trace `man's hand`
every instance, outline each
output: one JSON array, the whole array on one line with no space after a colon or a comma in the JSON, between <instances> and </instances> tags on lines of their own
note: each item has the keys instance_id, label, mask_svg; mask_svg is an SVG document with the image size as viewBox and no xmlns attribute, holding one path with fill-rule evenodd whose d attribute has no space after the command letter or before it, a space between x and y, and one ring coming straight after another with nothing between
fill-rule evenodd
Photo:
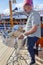
<instances>
[{"instance_id":1,"label":"man's hand","mask_svg":"<svg viewBox=\"0 0 43 65\"><path fill-rule=\"evenodd\" d=\"M22 34L17 38L19 39L23 39L24 37L24 35Z\"/></svg>"}]
</instances>

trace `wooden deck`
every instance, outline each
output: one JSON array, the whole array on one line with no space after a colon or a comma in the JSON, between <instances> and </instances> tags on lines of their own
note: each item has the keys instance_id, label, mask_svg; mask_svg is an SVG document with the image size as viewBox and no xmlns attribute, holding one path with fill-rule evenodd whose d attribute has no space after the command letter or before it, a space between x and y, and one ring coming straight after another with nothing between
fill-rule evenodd
<instances>
[{"instance_id":1,"label":"wooden deck","mask_svg":"<svg viewBox=\"0 0 43 65\"><path fill-rule=\"evenodd\" d=\"M1 36L0 38L0 65L6 65L6 63L11 54L13 50L12 48L6 46L2 43Z\"/></svg>"},{"instance_id":2,"label":"wooden deck","mask_svg":"<svg viewBox=\"0 0 43 65\"><path fill-rule=\"evenodd\" d=\"M0 65L6 65L6 63L8 59L12 53L14 49L6 46L2 43L2 40L0 36ZM37 60L36 61L37 65L43 65L43 58L40 59L39 57L43 57L42 53L43 54L43 52L41 53L39 52L40 53L38 58L37 56L36 58ZM28 63L30 61L28 57L23 54L26 54L27 52L27 50L22 50L24 51L21 50L20 54L22 51L22 55L26 58L27 58ZM21 65L25 65L27 64L23 64ZM10 65L12 65L11 63ZM42 62L42 63L41 64L41 62Z\"/></svg>"}]
</instances>

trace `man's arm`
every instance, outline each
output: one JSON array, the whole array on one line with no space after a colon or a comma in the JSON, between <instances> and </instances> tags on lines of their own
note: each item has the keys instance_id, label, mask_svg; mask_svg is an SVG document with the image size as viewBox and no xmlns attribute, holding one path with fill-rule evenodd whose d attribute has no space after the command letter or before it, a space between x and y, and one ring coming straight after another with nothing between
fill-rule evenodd
<instances>
[{"instance_id":1,"label":"man's arm","mask_svg":"<svg viewBox=\"0 0 43 65\"><path fill-rule=\"evenodd\" d=\"M24 33L24 35L26 35L27 36L36 32L38 27L37 25L34 25L30 30Z\"/></svg>"}]
</instances>

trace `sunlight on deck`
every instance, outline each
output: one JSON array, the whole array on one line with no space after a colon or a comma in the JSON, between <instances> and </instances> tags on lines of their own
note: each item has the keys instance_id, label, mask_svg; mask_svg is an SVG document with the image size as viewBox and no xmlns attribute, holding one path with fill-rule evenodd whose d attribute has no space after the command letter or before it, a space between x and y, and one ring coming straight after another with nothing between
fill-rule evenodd
<instances>
[{"instance_id":1,"label":"sunlight on deck","mask_svg":"<svg viewBox=\"0 0 43 65\"><path fill-rule=\"evenodd\" d=\"M0 65L6 65L6 63L10 56L14 50L14 48L12 48L8 47L3 44L1 36L0 37ZM29 57L31 56L25 55L29 52L26 50L21 50L20 52L25 59L27 59L28 64L30 62L30 58ZM36 56L36 63L39 65L43 65L43 60L39 58ZM23 64L21 65L25 64L23 65L26 65L22 59ZM13 55L14 57L14 52ZM12 65L11 63L10 65ZM20 41L19 40L19 42L20 42ZM39 60L39 61L38 62L38 60ZM41 64L41 62L42 62L42 63Z\"/></svg>"},{"instance_id":2,"label":"sunlight on deck","mask_svg":"<svg viewBox=\"0 0 43 65\"><path fill-rule=\"evenodd\" d=\"M6 65L6 63L13 50L13 48L8 47L3 44L2 42L1 35L0 37L0 65Z\"/></svg>"}]
</instances>

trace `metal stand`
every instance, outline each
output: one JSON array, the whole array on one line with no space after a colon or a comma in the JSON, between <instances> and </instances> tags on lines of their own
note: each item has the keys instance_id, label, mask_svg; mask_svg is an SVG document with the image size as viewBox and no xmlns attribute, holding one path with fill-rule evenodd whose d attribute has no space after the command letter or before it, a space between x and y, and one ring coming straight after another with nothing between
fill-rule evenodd
<instances>
[{"instance_id":1,"label":"metal stand","mask_svg":"<svg viewBox=\"0 0 43 65\"><path fill-rule=\"evenodd\" d=\"M28 65L28 63L26 59L21 55L23 54L20 54L20 50L22 49L18 48L18 45L16 41L16 44L14 46L14 50L11 55L7 61L6 65L23 65L23 61L25 65Z\"/></svg>"}]
</instances>

